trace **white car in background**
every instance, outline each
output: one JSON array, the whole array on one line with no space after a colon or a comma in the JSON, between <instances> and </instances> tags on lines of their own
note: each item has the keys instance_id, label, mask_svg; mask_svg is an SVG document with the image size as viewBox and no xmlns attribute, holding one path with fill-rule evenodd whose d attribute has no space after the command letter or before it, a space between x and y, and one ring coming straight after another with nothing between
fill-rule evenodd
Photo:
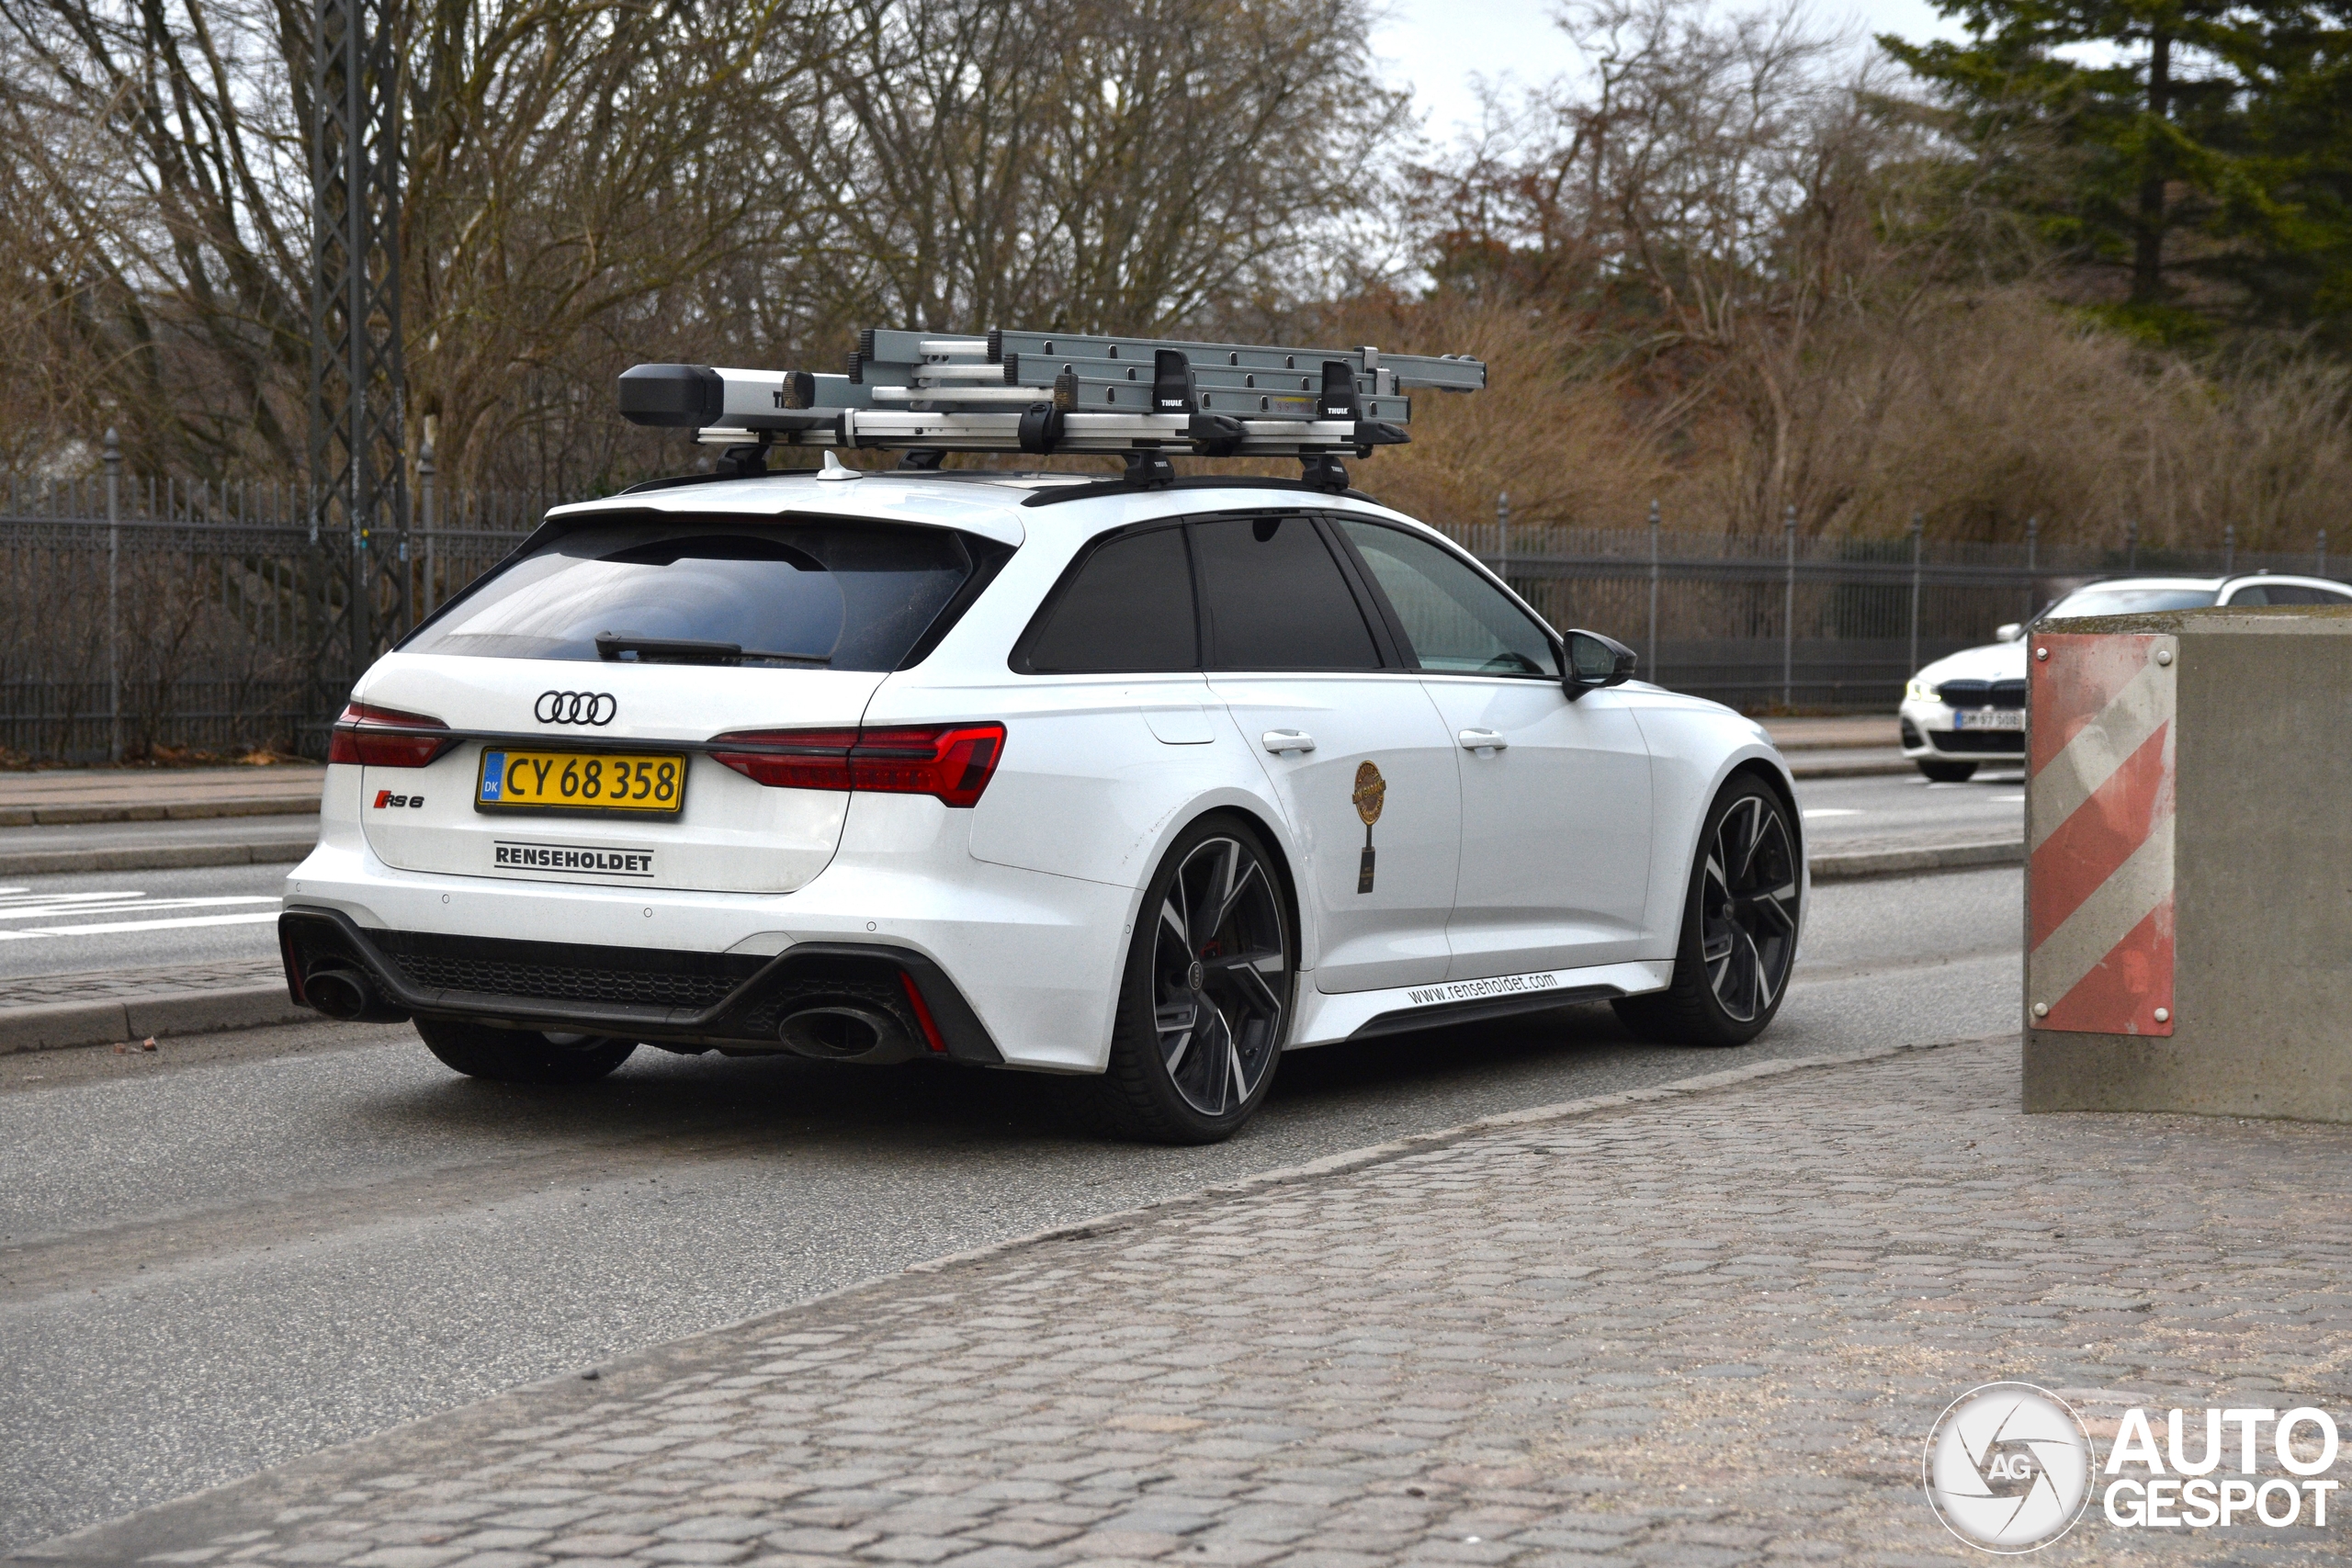
<instances>
[{"instance_id":1,"label":"white car in background","mask_svg":"<svg viewBox=\"0 0 2352 1568\"><path fill-rule=\"evenodd\" d=\"M364 675L334 734L317 850L288 879L280 931L292 996L334 1017L413 1021L431 1052L458 1072L514 1083L572 1084L603 1077L638 1048L997 1066L1092 1077L1099 1109L1130 1136L1190 1143L1226 1137L1261 1105L1284 1051L1603 998L1646 1039L1727 1046L1760 1033L1786 994L1806 896L1805 859L1791 774L1761 727L1719 705L1632 681L1634 654L1591 632L1555 633L1482 565L1433 529L1337 487L1249 478L1136 484L1065 474L827 469L667 483L555 511L516 554L449 603Z\"/></svg>"},{"instance_id":2,"label":"white car in background","mask_svg":"<svg viewBox=\"0 0 2352 1568\"><path fill-rule=\"evenodd\" d=\"M2323 578L2263 574L2221 578L2143 577L2107 581L2082 587L2046 608L2032 622L2001 626L1994 643L1961 651L1927 665L1910 679L1898 714L1901 749L1931 782L1967 781L1980 765L2021 764L2025 747L2028 629L2049 621L2146 612L2228 606L2352 604L2352 586Z\"/></svg>"}]
</instances>

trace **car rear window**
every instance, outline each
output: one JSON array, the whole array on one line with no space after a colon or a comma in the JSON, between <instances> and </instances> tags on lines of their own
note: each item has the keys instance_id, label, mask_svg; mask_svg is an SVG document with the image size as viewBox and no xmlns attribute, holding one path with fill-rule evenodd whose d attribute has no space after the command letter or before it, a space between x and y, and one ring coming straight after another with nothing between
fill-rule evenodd
<instances>
[{"instance_id":1,"label":"car rear window","mask_svg":"<svg viewBox=\"0 0 2352 1568\"><path fill-rule=\"evenodd\" d=\"M2343 604L2348 601L2346 594L2309 586L2294 584L2269 583L2239 588L2233 592L2231 601L2232 605L2314 605Z\"/></svg>"},{"instance_id":2,"label":"car rear window","mask_svg":"<svg viewBox=\"0 0 2352 1568\"><path fill-rule=\"evenodd\" d=\"M747 525L729 520L669 518L585 526L569 533L482 581L416 633L405 648L413 652L481 657L594 661L605 659L884 671L898 668L978 569L972 544L952 530L892 525L808 523Z\"/></svg>"},{"instance_id":3,"label":"car rear window","mask_svg":"<svg viewBox=\"0 0 2352 1568\"><path fill-rule=\"evenodd\" d=\"M2047 613L2047 619L2077 618L2209 607L2216 603L2217 590L2177 588L2093 588L2082 590L2063 599Z\"/></svg>"}]
</instances>

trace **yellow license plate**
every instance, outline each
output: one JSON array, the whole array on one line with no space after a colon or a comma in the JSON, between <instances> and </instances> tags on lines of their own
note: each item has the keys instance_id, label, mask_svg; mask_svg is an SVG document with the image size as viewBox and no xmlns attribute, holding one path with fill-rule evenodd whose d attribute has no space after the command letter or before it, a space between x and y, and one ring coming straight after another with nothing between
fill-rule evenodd
<instances>
[{"instance_id":1,"label":"yellow license plate","mask_svg":"<svg viewBox=\"0 0 2352 1568\"><path fill-rule=\"evenodd\" d=\"M483 751L477 792L477 808L676 816L682 810L687 760L682 755L560 751L490 747Z\"/></svg>"}]
</instances>

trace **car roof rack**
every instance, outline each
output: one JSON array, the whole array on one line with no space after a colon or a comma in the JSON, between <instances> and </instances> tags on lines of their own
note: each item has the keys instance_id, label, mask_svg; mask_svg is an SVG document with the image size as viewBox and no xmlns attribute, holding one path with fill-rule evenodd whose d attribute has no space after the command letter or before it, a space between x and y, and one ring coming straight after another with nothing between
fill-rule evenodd
<instances>
[{"instance_id":1,"label":"car roof rack","mask_svg":"<svg viewBox=\"0 0 2352 1568\"><path fill-rule=\"evenodd\" d=\"M1385 355L1375 347L1337 350L1049 333L991 331L980 337L866 328L842 374L643 364L619 376L618 412L638 425L691 430L699 444L727 446L721 474L760 474L773 446L885 448L924 453L915 463L936 466L936 452L1122 455L1132 483L1169 483L1168 456L1300 457L1309 482L1346 484L1338 458L1408 441L1412 389L1469 393L1487 386L1487 365L1472 357Z\"/></svg>"}]
</instances>

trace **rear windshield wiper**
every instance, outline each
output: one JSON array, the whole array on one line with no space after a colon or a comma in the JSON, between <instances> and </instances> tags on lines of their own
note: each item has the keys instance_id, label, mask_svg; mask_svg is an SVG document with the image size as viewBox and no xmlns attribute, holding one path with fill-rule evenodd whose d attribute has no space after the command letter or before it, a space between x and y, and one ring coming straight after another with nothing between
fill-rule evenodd
<instances>
[{"instance_id":1,"label":"rear windshield wiper","mask_svg":"<svg viewBox=\"0 0 2352 1568\"><path fill-rule=\"evenodd\" d=\"M637 661L708 664L730 664L757 661L777 661L816 667L830 667L831 656L745 649L738 643L714 640L645 637L605 631L594 639L601 660L622 661L625 655L635 654Z\"/></svg>"}]
</instances>

